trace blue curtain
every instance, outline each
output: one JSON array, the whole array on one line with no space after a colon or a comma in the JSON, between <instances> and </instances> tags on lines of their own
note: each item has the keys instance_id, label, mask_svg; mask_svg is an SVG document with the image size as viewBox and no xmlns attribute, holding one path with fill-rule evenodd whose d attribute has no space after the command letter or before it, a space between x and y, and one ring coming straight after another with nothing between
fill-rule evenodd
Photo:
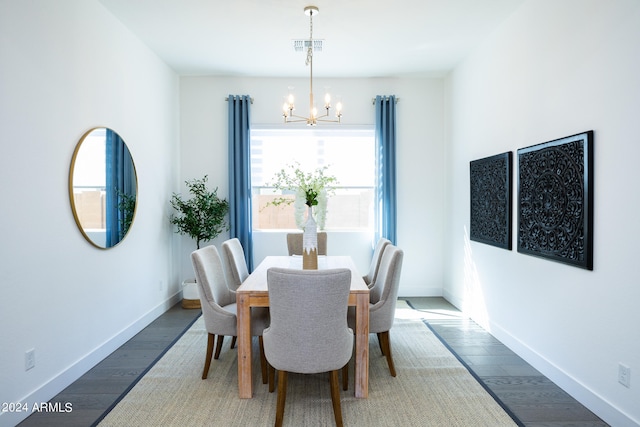
<instances>
[{"instance_id":1,"label":"blue curtain","mask_svg":"<svg viewBox=\"0 0 640 427\"><path fill-rule=\"evenodd\" d=\"M240 96L228 95L229 119L228 127L229 135L229 194L230 216L230 237L239 239L244 249L244 253L249 273L253 270L252 216L251 211L251 182L250 159L250 108L251 100L248 95Z\"/></svg>"},{"instance_id":2,"label":"blue curtain","mask_svg":"<svg viewBox=\"0 0 640 427\"><path fill-rule=\"evenodd\" d=\"M119 243L124 236L125 214L119 205L122 196L135 196L136 192L136 183L135 172L132 159L129 151L123 140L117 133L110 129L106 129L106 186L105 190L106 196L106 238L105 247L111 247Z\"/></svg>"},{"instance_id":3,"label":"blue curtain","mask_svg":"<svg viewBox=\"0 0 640 427\"><path fill-rule=\"evenodd\" d=\"M396 210L397 201L396 186L396 97L392 96L375 96L375 133L376 155L376 177L375 212L374 216L375 222L375 243L381 237L388 238L395 246L396 242L396 227L397 223Z\"/></svg>"}]
</instances>

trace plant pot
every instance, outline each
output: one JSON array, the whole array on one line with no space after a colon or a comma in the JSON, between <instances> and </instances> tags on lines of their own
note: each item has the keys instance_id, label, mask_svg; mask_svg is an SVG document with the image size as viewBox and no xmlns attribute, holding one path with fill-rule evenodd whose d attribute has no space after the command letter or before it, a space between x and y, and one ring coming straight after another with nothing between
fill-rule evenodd
<instances>
[{"instance_id":1,"label":"plant pot","mask_svg":"<svg viewBox=\"0 0 640 427\"><path fill-rule=\"evenodd\" d=\"M188 279L182 282L182 289L183 295L182 304L182 308L187 309L200 309L201 307L197 285L195 279Z\"/></svg>"}]
</instances>

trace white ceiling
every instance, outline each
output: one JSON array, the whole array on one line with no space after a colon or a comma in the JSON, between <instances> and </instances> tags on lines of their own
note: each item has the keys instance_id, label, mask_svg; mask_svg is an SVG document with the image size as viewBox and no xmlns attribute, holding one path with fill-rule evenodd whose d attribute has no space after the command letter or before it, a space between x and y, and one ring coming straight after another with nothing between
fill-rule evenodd
<instances>
[{"instance_id":1,"label":"white ceiling","mask_svg":"<svg viewBox=\"0 0 640 427\"><path fill-rule=\"evenodd\" d=\"M450 70L526 0L397 0L391 1L337 0L99 0L105 7L177 72L183 75L257 76L264 77L299 77L308 75L304 53L293 52L292 39L309 39L309 19L303 12L305 6L312 4L319 8L319 14L313 18L314 38L324 40L324 50L314 55L314 75L325 77L384 77L415 74L438 76Z\"/></svg>"}]
</instances>

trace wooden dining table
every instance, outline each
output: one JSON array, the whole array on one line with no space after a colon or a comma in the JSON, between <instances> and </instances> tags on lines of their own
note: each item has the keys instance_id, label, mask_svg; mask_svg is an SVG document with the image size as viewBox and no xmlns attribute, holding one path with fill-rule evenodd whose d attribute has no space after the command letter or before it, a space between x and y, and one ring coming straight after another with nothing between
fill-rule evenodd
<instances>
[{"instance_id":1,"label":"wooden dining table","mask_svg":"<svg viewBox=\"0 0 640 427\"><path fill-rule=\"evenodd\" d=\"M250 313L251 307L269 307L269 298L267 284L267 270L272 267L302 269L302 256L267 256L236 291L237 314L238 378L239 398L253 398L252 365L252 345L250 324L251 318ZM355 396L359 398L368 398L369 339L369 289L350 256L318 256L318 269L347 268L351 270L351 285L348 305L356 307L355 342Z\"/></svg>"}]
</instances>

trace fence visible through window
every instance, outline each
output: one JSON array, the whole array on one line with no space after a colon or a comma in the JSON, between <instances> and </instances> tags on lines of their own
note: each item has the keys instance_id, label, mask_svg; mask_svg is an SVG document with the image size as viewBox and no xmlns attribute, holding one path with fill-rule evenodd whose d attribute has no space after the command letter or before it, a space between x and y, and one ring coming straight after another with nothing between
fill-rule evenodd
<instances>
[{"instance_id":1,"label":"fence visible through window","mask_svg":"<svg viewBox=\"0 0 640 427\"><path fill-rule=\"evenodd\" d=\"M338 180L334 194L327 200L327 213L325 229L338 230L373 229L373 203L375 179L375 160L373 127L340 127L324 129L292 129L284 128L252 129L251 138L251 155L253 228L261 230L280 229L296 229L294 210L293 205L271 206L269 202L283 195L270 186L276 173L291 164L298 163L303 171L312 172L319 167L328 166L327 174L334 175ZM289 195L293 200L294 194Z\"/></svg>"}]
</instances>

